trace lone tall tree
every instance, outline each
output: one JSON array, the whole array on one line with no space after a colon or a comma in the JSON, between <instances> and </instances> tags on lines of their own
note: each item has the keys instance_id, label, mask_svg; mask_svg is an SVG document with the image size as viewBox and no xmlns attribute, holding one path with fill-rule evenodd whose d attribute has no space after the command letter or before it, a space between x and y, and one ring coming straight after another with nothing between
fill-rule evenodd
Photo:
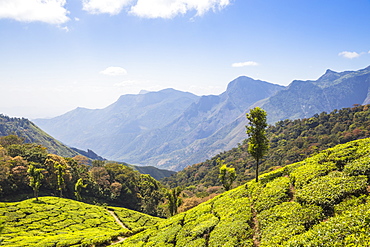
<instances>
[{"instance_id":1,"label":"lone tall tree","mask_svg":"<svg viewBox=\"0 0 370 247\"><path fill-rule=\"evenodd\" d=\"M33 189L36 200L38 201L38 194L41 183L44 178L43 174L42 173L43 169L39 169L34 166L34 164L30 164L27 172L28 172L30 178L30 182L29 184Z\"/></svg>"},{"instance_id":2,"label":"lone tall tree","mask_svg":"<svg viewBox=\"0 0 370 247\"><path fill-rule=\"evenodd\" d=\"M245 115L249 121L249 125L245 127L248 128L246 132L249 137L248 147L248 151L256 161L257 165L256 166L256 182L258 182L258 178L259 162L264 155L266 154L269 147L268 140L266 136L266 132L267 124L266 119L267 113L262 109L258 107L250 110L251 111Z\"/></svg>"}]
</instances>

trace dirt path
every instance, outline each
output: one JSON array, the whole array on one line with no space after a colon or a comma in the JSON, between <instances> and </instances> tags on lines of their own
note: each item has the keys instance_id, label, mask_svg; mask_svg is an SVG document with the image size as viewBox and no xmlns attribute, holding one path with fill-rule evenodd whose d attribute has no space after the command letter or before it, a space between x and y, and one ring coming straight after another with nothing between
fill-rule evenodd
<instances>
[{"instance_id":1,"label":"dirt path","mask_svg":"<svg viewBox=\"0 0 370 247\"><path fill-rule=\"evenodd\" d=\"M123 228L128 229L121 221L114 212L114 211L107 209L107 210L112 216L119 225ZM113 242L111 245L119 243L124 241L126 238L119 236L117 237L117 241Z\"/></svg>"},{"instance_id":2,"label":"dirt path","mask_svg":"<svg viewBox=\"0 0 370 247\"><path fill-rule=\"evenodd\" d=\"M120 220L114 212L115 211L112 211L108 209L107 209L108 211L113 217L118 224L123 228L128 229Z\"/></svg>"},{"instance_id":3,"label":"dirt path","mask_svg":"<svg viewBox=\"0 0 370 247\"><path fill-rule=\"evenodd\" d=\"M253 208L252 206L253 220L253 230L254 234L253 235L253 241L254 247L256 247L260 246L259 238L260 232L258 226L257 214Z\"/></svg>"}]
</instances>

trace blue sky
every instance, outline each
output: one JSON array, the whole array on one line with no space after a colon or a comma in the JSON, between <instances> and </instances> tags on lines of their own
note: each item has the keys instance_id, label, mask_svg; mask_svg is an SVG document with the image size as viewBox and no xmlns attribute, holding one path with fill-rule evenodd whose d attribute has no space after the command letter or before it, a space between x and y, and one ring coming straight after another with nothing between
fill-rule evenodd
<instances>
[{"instance_id":1,"label":"blue sky","mask_svg":"<svg viewBox=\"0 0 370 247\"><path fill-rule=\"evenodd\" d=\"M142 89L155 91L169 87L202 95L223 93L230 81L241 75L287 86L293 80L315 80L329 69L337 71L356 70L370 66L370 0L329 0L325 1L311 0L120 0L0 0L0 83L2 90L0 101L0 113L12 116L32 118L57 116L77 107L102 108L114 102L121 94L138 93Z\"/></svg>"}]
</instances>

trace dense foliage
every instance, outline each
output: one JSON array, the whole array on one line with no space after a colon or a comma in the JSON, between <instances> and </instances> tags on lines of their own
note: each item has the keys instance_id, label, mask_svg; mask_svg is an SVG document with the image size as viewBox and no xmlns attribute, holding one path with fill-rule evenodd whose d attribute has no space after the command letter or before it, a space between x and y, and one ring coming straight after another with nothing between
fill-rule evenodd
<instances>
[{"instance_id":1,"label":"dense foliage","mask_svg":"<svg viewBox=\"0 0 370 247\"><path fill-rule=\"evenodd\" d=\"M266 133L269 140L270 146L269 152L262 161L260 167L262 172L270 171L279 167L296 162L300 161L307 157L320 151L335 146L335 145L362 138L370 137L370 108L368 104L364 106L355 106L352 108L346 108L328 113L323 112L307 119L289 120L279 121L274 126L269 126ZM240 185L255 177L255 162L252 157L248 154L248 143L245 141L237 147L226 152L220 154L211 159L204 162L190 166L170 177L160 180L165 184L171 187L184 186L201 185L205 188L221 185L218 178L219 166L216 159L221 159L235 168L237 173L236 184Z\"/></svg>"},{"instance_id":2,"label":"dense foliage","mask_svg":"<svg viewBox=\"0 0 370 247\"><path fill-rule=\"evenodd\" d=\"M76 156L73 158L66 158L53 154L49 154L44 147L40 145L27 143L23 143L21 139L15 136L0 137L0 143L5 146L0 146L0 197L2 201L7 200L18 200L32 197L32 188L35 196L39 195L56 195L88 202L93 203L108 203L112 205L116 205L140 211L153 215L166 215L166 209L161 206L165 200L165 189L158 181L148 175L141 174L129 167L122 164L99 161L94 161L92 166L88 165L88 159L82 156Z\"/></svg>"}]
</instances>

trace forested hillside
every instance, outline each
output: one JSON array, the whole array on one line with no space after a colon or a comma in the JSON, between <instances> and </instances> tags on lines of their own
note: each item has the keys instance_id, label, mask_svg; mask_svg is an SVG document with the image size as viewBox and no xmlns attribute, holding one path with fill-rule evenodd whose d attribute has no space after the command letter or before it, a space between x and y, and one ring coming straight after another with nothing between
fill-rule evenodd
<instances>
[{"instance_id":1,"label":"forested hillside","mask_svg":"<svg viewBox=\"0 0 370 247\"><path fill-rule=\"evenodd\" d=\"M144 175L123 164L100 161L94 161L89 165L89 160L83 156L76 156L73 158L66 158L53 154L48 153L45 147L32 143L23 143L21 139L11 134L10 136L0 137L0 197L1 201L11 201L34 197L33 191L37 191L41 195L53 195L80 200L92 203L108 203L111 205L117 205L147 213L153 215L166 215L165 207L161 207L165 200L165 195L166 191L160 183L149 175Z\"/></svg>"},{"instance_id":2,"label":"forested hillside","mask_svg":"<svg viewBox=\"0 0 370 247\"><path fill-rule=\"evenodd\" d=\"M0 136L5 136L13 134L23 138L25 142L30 143L37 143L41 144L48 149L48 152L62 156L67 157L72 157L78 155L79 153L71 149L55 139L43 131L39 128L33 123L27 119L23 118L13 118L0 114Z\"/></svg>"},{"instance_id":3,"label":"forested hillside","mask_svg":"<svg viewBox=\"0 0 370 247\"><path fill-rule=\"evenodd\" d=\"M300 161L309 156L320 151L338 144L366 137L370 137L370 105L361 106L360 105L350 108L346 108L328 113L323 112L307 119L287 120L277 122L276 124L268 127L267 131L267 135L270 142L270 149L267 155L263 159L260 167L262 172L296 162ZM208 187L222 185L218 179L219 171L219 165L216 159L221 159L226 163L233 166L236 170L237 176L235 185L239 185L255 177L255 161L247 152L248 148L246 140L238 147L226 152L224 152L207 161L190 166L179 172L161 181L171 187L181 186L184 187L197 185L201 185L206 188Z\"/></svg>"},{"instance_id":4,"label":"forested hillside","mask_svg":"<svg viewBox=\"0 0 370 247\"><path fill-rule=\"evenodd\" d=\"M235 189L222 194L213 199L190 210L165 220L150 228L123 241L118 246L252 246L367 246L370 240L370 199L367 192L370 176L370 138L347 143L326 150L304 160L262 175L258 184L253 180Z\"/></svg>"}]
</instances>

